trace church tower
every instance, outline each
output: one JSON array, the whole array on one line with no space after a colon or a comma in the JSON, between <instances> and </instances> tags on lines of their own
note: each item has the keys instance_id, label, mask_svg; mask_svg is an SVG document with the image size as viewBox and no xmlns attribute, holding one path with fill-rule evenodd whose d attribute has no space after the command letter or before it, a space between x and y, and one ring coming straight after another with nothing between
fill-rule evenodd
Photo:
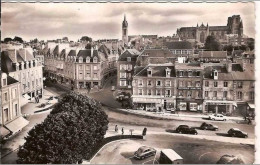
<instances>
[{"instance_id":1,"label":"church tower","mask_svg":"<svg viewBox=\"0 0 260 165\"><path fill-rule=\"evenodd\" d=\"M128 42L128 22L126 21L126 17L124 14L124 19L122 23L122 40L124 44L127 44Z\"/></svg>"}]
</instances>

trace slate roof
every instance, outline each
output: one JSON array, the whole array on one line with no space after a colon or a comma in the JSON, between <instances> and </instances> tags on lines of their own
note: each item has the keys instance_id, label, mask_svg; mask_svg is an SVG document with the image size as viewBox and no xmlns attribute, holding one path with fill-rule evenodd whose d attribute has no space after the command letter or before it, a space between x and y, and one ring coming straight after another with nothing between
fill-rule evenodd
<instances>
[{"instance_id":1,"label":"slate roof","mask_svg":"<svg viewBox=\"0 0 260 165\"><path fill-rule=\"evenodd\" d=\"M9 76L7 76L7 85L11 85L12 84L20 82L19 81Z\"/></svg>"},{"instance_id":2,"label":"slate roof","mask_svg":"<svg viewBox=\"0 0 260 165\"><path fill-rule=\"evenodd\" d=\"M192 46L190 42L186 41L178 41L176 42L166 42L165 45L167 48L172 50L173 49L179 49L177 50L182 49L192 49Z\"/></svg>"},{"instance_id":3,"label":"slate roof","mask_svg":"<svg viewBox=\"0 0 260 165\"><path fill-rule=\"evenodd\" d=\"M209 26L209 30L212 31L228 31L229 30L228 26Z\"/></svg>"},{"instance_id":4,"label":"slate roof","mask_svg":"<svg viewBox=\"0 0 260 165\"><path fill-rule=\"evenodd\" d=\"M203 69L203 66L200 65L200 63L176 63L175 68L177 70L187 70L192 69L199 70Z\"/></svg>"},{"instance_id":5,"label":"slate roof","mask_svg":"<svg viewBox=\"0 0 260 165\"><path fill-rule=\"evenodd\" d=\"M126 61L127 59L127 57L136 58L137 58L137 57L140 53L138 50L134 49L126 49L119 57L118 61Z\"/></svg>"},{"instance_id":6,"label":"slate roof","mask_svg":"<svg viewBox=\"0 0 260 165\"><path fill-rule=\"evenodd\" d=\"M227 58L227 52L225 51L200 51L199 53L199 57L202 58Z\"/></svg>"},{"instance_id":7,"label":"slate roof","mask_svg":"<svg viewBox=\"0 0 260 165\"><path fill-rule=\"evenodd\" d=\"M175 72L174 66L159 65L155 66L151 65L149 65L147 66L135 75L136 76L147 77L147 71L150 67L152 70L152 77L166 77L166 68L172 69L171 70L170 78L171 77L176 77Z\"/></svg>"},{"instance_id":8,"label":"slate roof","mask_svg":"<svg viewBox=\"0 0 260 165\"><path fill-rule=\"evenodd\" d=\"M141 54L140 56L156 57L162 57L167 58L172 57L176 57L170 50L166 49L145 49Z\"/></svg>"}]
</instances>

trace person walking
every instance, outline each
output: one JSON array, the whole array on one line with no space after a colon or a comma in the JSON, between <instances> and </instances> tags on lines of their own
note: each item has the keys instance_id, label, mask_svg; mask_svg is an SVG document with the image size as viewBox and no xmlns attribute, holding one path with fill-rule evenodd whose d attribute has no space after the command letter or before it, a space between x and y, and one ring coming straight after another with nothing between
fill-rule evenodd
<instances>
[{"instance_id":1,"label":"person walking","mask_svg":"<svg viewBox=\"0 0 260 165\"><path fill-rule=\"evenodd\" d=\"M124 133L124 127L122 127L122 136Z\"/></svg>"},{"instance_id":2,"label":"person walking","mask_svg":"<svg viewBox=\"0 0 260 165\"><path fill-rule=\"evenodd\" d=\"M115 125L115 132L118 133L118 127L119 126Z\"/></svg>"}]
</instances>

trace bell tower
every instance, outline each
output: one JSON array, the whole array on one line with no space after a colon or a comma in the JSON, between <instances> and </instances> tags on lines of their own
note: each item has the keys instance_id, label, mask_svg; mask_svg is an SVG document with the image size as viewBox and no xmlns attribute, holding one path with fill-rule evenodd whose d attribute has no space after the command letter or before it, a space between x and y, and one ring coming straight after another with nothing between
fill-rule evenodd
<instances>
[{"instance_id":1,"label":"bell tower","mask_svg":"<svg viewBox=\"0 0 260 165\"><path fill-rule=\"evenodd\" d=\"M126 15L124 15L124 19L122 23L122 40L124 44L127 44L128 42L128 23L126 19Z\"/></svg>"}]
</instances>

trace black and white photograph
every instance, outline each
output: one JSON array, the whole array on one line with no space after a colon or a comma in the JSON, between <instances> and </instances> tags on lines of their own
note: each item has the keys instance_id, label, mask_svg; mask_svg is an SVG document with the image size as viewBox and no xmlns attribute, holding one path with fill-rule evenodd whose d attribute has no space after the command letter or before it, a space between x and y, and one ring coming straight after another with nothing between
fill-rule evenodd
<instances>
[{"instance_id":1,"label":"black and white photograph","mask_svg":"<svg viewBox=\"0 0 260 165\"><path fill-rule=\"evenodd\" d=\"M255 2L215 3L109 3L13 3L3 2L1 6L1 109L0 117L1 133L1 164L254 164L256 159L256 106L255 41L256 29Z\"/></svg>"}]
</instances>

